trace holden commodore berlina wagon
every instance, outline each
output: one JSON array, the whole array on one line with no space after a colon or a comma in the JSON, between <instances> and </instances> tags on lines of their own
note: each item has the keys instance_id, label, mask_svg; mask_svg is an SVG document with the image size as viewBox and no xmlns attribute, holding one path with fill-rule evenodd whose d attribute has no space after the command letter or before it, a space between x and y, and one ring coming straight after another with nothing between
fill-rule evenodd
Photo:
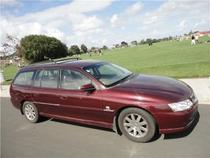
<instances>
[{"instance_id":1,"label":"holden commodore berlina wagon","mask_svg":"<svg viewBox=\"0 0 210 158\"><path fill-rule=\"evenodd\" d=\"M25 115L26 119L33 123L38 122L41 116L76 122L91 125L109 128L124 135L131 140L138 142L146 142L151 140L154 136L156 132L163 133L169 133L182 131L189 127L195 119L198 110L197 106L198 102L191 88L186 84L180 81L166 77L139 74L135 74L117 65L102 61L86 60L76 60L72 61L64 61L33 65L22 68L17 74L10 87L11 101L15 107L19 109L21 113Z\"/></svg>"}]
</instances>

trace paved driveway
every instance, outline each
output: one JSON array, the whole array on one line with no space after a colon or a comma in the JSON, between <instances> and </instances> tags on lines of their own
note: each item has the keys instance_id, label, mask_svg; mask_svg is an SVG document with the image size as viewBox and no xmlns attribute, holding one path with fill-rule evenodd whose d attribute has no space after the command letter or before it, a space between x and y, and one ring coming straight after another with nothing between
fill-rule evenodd
<instances>
[{"instance_id":1,"label":"paved driveway","mask_svg":"<svg viewBox=\"0 0 210 158\"><path fill-rule=\"evenodd\" d=\"M176 134L164 136L163 135L152 142L143 144L139 143L135 143L128 140L123 136L119 136L112 131L88 127L62 122L51 120L47 120L37 124L31 124L14 108L12 106L8 98L1 98L1 132L2 136L1 140L2 144L1 149L2 158L77 158L107 158L111 157L116 158L165 158L210 158L210 152L210 109L209 105L199 105L200 118L196 126L190 130L182 134Z\"/></svg>"},{"instance_id":2,"label":"paved driveway","mask_svg":"<svg viewBox=\"0 0 210 158\"><path fill-rule=\"evenodd\" d=\"M0 84L4 82L4 77L2 71L0 69Z\"/></svg>"}]
</instances>

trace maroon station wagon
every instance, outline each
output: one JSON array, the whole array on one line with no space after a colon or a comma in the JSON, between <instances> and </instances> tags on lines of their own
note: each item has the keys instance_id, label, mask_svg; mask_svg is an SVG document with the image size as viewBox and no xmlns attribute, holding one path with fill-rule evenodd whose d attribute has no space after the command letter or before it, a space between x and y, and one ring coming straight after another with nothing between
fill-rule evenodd
<instances>
[{"instance_id":1,"label":"maroon station wagon","mask_svg":"<svg viewBox=\"0 0 210 158\"><path fill-rule=\"evenodd\" d=\"M131 140L138 142L148 142L153 138L156 132L163 133L168 133L184 131L192 124L196 117L198 110L198 101L195 96L191 87L181 81L166 77L139 74L135 74L117 65L102 61L88 60L68 60L62 61L31 65L23 68L18 72L11 85L10 91L11 97L11 101L15 107L19 109L21 113L25 115L26 119L33 123L38 122L41 116L91 125L98 126L106 128L110 128L119 133L121 133Z\"/></svg>"}]
</instances>

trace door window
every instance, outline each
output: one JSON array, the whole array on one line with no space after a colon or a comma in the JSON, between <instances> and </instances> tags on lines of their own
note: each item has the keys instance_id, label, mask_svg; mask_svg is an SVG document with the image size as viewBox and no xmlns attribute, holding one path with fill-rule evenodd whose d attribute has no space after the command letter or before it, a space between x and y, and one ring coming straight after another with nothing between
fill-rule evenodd
<instances>
[{"instance_id":1,"label":"door window","mask_svg":"<svg viewBox=\"0 0 210 158\"><path fill-rule=\"evenodd\" d=\"M62 70L61 73L61 88L66 89L75 90L79 90L81 86L87 84L91 83L91 80L89 79L81 73L77 71L67 70Z\"/></svg>"},{"instance_id":2,"label":"door window","mask_svg":"<svg viewBox=\"0 0 210 158\"><path fill-rule=\"evenodd\" d=\"M44 70L37 72L34 82L34 86L37 87L53 88L57 88L58 86L59 70L51 69L47 70Z\"/></svg>"},{"instance_id":3,"label":"door window","mask_svg":"<svg viewBox=\"0 0 210 158\"><path fill-rule=\"evenodd\" d=\"M23 72L19 73L15 80L14 79L14 84L19 85L31 85L32 79L34 72L33 71L29 71L27 72Z\"/></svg>"}]
</instances>

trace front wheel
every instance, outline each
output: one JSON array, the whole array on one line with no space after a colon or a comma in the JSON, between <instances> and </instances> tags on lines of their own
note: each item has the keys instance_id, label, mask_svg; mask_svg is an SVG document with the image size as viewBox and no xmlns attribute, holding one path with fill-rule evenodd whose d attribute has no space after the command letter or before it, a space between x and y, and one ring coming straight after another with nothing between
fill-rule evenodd
<instances>
[{"instance_id":1,"label":"front wheel","mask_svg":"<svg viewBox=\"0 0 210 158\"><path fill-rule=\"evenodd\" d=\"M29 102L24 102L23 106L22 108L24 109L22 109L25 116L27 120L33 123L34 123L38 122L39 118L39 114L37 108L33 103Z\"/></svg>"},{"instance_id":2,"label":"front wheel","mask_svg":"<svg viewBox=\"0 0 210 158\"><path fill-rule=\"evenodd\" d=\"M154 136L155 135L156 127L154 119L149 113L141 109L137 108L127 108L121 112L118 118L118 124L120 129L123 134L124 135L129 139L136 142L147 142L151 140Z\"/></svg>"}]
</instances>

